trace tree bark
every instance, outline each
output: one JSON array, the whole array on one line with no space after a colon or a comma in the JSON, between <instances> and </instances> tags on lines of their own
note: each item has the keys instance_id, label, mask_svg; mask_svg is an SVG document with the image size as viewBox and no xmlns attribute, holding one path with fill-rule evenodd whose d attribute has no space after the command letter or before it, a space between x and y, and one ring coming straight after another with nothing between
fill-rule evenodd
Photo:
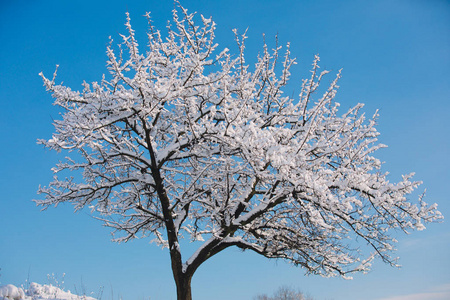
<instances>
[{"instance_id":1,"label":"tree bark","mask_svg":"<svg viewBox=\"0 0 450 300\"><path fill-rule=\"evenodd\" d=\"M142 120L143 125L146 136L146 141L151 160L151 167L150 167L152 176L155 182L156 190L161 204L168 240L173 276L176 284L177 292L177 300L192 300L191 289L191 281L193 272L185 273L182 268L182 260L178 242L177 229L174 224L172 213L170 210L170 201L165 190L162 177L156 159L155 153L151 145L150 130L147 128L145 120Z\"/></svg>"},{"instance_id":2,"label":"tree bark","mask_svg":"<svg viewBox=\"0 0 450 300\"><path fill-rule=\"evenodd\" d=\"M177 295L177 300L192 300L191 287L191 282L192 276L191 276L184 274L177 274L177 276L174 272L175 283L176 281Z\"/></svg>"}]
</instances>

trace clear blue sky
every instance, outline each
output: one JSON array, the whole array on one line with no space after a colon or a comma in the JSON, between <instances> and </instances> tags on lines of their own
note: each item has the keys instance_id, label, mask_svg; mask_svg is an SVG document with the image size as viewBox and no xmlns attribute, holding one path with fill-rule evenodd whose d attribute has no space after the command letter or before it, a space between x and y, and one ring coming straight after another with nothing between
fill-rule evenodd
<instances>
[{"instance_id":1,"label":"clear blue sky","mask_svg":"<svg viewBox=\"0 0 450 300\"><path fill-rule=\"evenodd\" d=\"M42 71L49 77L57 64L61 65L57 81L80 90L82 81L98 81L106 70L106 47L109 35L119 41L118 34L124 32L125 12L130 11L134 28L139 36L145 37L146 25L144 13L150 10L156 26L162 28L171 17L174 2L161 0L135 1L48 1L2 0L0 4L0 180L0 283L20 285L29 277L32 282L47 283L47 273L66 274L65 288L81 291L82 285L95 296L100 286L105 286L104 299L117 299L120 294L125 300L154 299L175 299L174 285L170 270L168 252L142 239L121 245L110 242L109 230L84 212L75 214L69 205L41 212L32 202L39 184L47 185L52 176L50 169L58 160L58 156L36 145L36 138L49 138L53 130L52 119L59 116L37 73ZM423 180L428 202L437 202L445 217L450 218L449 184L450 180L450 128L448 121L450 114L450 2L442 0L320 1L251 1L239 0L217 1L186 0L181 3L188 9L213 18L217 24L217 42L224 47L233 47L233 27L243 31L248 27L247 56L250 62L261 48L263 32L271 44L278 32L281 44L290 41L292 54L298 59L291 85L294 90L301 78L306 76L315 53L321 54L321 67L334 71L344 68L338 98L343 110L360 102L366 103L365 111L370 115L379 107L381 115L379 121L380 141L390 146L376 155L386 162L384 169L390 171L392 181L399 181L400 175L415 171L417 180ZM450 296L450 224L446 221L440 224L431 224L426 231L405 235L397 232L401 269L393 269L376 260L371 273L357 276L351 281L304 276L304 271L280 261L271 261L246 252L230 249L209 261L198 270L193 280L193 295L196 300L252 299L258 293L271 293L281 285L289 285L309 293L317 299L353 300L360 299L400 299L393 296L424 294L421 299L446 290Z\"/></svg>"}]
</instances>

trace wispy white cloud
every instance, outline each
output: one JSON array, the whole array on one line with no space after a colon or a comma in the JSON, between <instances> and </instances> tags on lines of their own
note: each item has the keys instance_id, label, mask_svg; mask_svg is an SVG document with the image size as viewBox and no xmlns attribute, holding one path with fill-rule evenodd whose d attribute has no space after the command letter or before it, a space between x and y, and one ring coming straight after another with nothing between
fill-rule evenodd
<instances>
[{"instance_id":1,"label":"wispy white cloud","mask_svg":"<svg viewBox=\"0 0 450 300\"><path fill-rule=\"evenodd\" d=\"M420 238L417 238L405 237L398 245L399 248L402 248L402 251L417 249L419 247L430 247L430 245L435 245L444 243L448 244L450 240L450 232L443 232L429 236L424 236Z\"/></svg>"},{"instance_id":2,"label":"wispy white cloud","mask_svg":"<svg viewBox=\"0 0 450 300\"><path fill-rule=\"evenodd\" d=\"M450 283L449 283L447 284L446 284L434 287L431 291L427 292L411 294L394 296L384 298L376 299L379 300L446 300L450 299Z\"/></svg>"}]
</instances>

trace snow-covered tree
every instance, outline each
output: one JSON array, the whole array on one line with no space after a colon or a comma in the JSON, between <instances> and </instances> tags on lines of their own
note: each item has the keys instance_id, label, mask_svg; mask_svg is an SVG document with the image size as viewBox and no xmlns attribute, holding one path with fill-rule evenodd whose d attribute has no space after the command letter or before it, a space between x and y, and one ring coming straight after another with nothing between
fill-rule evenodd
<instances>
[{"instance_id":1,"label":"snow-covered tree","mask_svg":"<svg viewBox=\"0 0 450 300\"><path fill-rule=\"evenodd\" d=\"M146 51L141 50L127 14L127 34L121 36L123 42L116 48L109 46L107 50L109 75L104 76L100 83L83 83L83 91L74 91L68 87L55 84L55 73L52 80L43 76L45 86L55 99L54 104L62 109L61 119L53 122L56 130L51 139L38 141L50 149L69 153L65 160L57 164L53 171L64 175L73 172L82 176L53 179L49 186L38 189L46 198L35 201L44 208L64 202L72 203L77 210L87 207L108 226L114 229L116 241L127 241L144 236L169 249L173 274L176 283L178 299L191 299L191 279L198 267L217 253L232 246L251 250L268 258L281 258L304 268L307 273L331 276L367 271L373 258L378 256L385 262L395 265L395 259L391 257L394 241L388 229L425 229L423 224L441 218L435 205L427 205L420 196L417 202L406 198L420 184L407 175L398 183L388 182L387 174L380 171L381 162L371 154L384 145L377 143L376 116L367 119L361 111L362 103L340 114L335 98L340 72L325 90L318 87L328 72L319 70L319 56L314 59L310 78L302 81L299 96L294 98L285 95L286 88L295 59L291 58L288 44L283 53L278 45L272 51L265 43L252 68L244 61L245 36L234 31L238 52L233 56L227 48L219 50L214 40L215 23L210 19L196 16L180 6L173 13L173 20L164 35L150 24ZM189 258L182 257L181 237L201 243L197 251ZM367 244L372 251L359 250L360 243Z\"/></svg>"}]
</instances>

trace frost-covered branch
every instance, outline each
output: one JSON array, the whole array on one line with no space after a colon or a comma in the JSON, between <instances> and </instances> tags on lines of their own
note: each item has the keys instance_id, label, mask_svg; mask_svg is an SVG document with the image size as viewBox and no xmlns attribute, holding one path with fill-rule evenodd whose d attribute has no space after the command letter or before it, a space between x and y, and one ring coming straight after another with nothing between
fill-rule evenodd
<instances>
[{"instance_id":1,"label":"frost-covered branch","mask_svg":"<svg viewBox=\"0 0 450 300\"><path fill-rule=\"evenodd\" d=\"M55 130L52 138L38 142L53 150L67 152L68 157L54 168L55 178L51 184L38 190L45 198L36 202L44 208L64 202L74 203L76 210L88 206L104 224L114 229L117 241L127 241L140 236L153 236L156 242L169 248L176 280L192 274L206 260L231 245L250 250L270 258L281 258L306 268L307 272L325 276L344 275L357 271L367 271L371 260L377 256L394 265L396 260L390 256L395 241L390 234L391 228L423 230L425 222L432 222L442 218L435 204L427 205L421 197L417 202L407 199L421 183L406 176L397 183L391 183L381 170L381 162L372 155L377 150L386 146L377 143L378 133L375 127L378 112L368 119L362 112L362 103L341 113L335 98L341 71L323 88L328 71L319 71L319 56L315 56L310 78L303 80L298 98L285 96L292 68L296 64L287 45L284 55L278 42L272 50L265 44L253 67L245 61L245 33L240 35L234 30L238 54L233 56L228 49L219 50L214 40L215 22L200 15L200 25L196 24L198 18L179 5L173 12L173 23L167 27L167 37L152 26L149 19L148 50L142 53L127 13L126 25L127 35L121 35L123 42L116 50L111 44L107 49L107 74L100 83L84 84L81 93L55 83L56 72L51 80L42 75L45 86L55 99L54 104L62 109L62 118L54 122ZM194 255L183 263L179 241L181 237L205 242ZM355 238L367 244L370 254L355 245ZM60 179L57 175L65 176L74 172L76 176Z\"/></svg>"}]
</instances>

